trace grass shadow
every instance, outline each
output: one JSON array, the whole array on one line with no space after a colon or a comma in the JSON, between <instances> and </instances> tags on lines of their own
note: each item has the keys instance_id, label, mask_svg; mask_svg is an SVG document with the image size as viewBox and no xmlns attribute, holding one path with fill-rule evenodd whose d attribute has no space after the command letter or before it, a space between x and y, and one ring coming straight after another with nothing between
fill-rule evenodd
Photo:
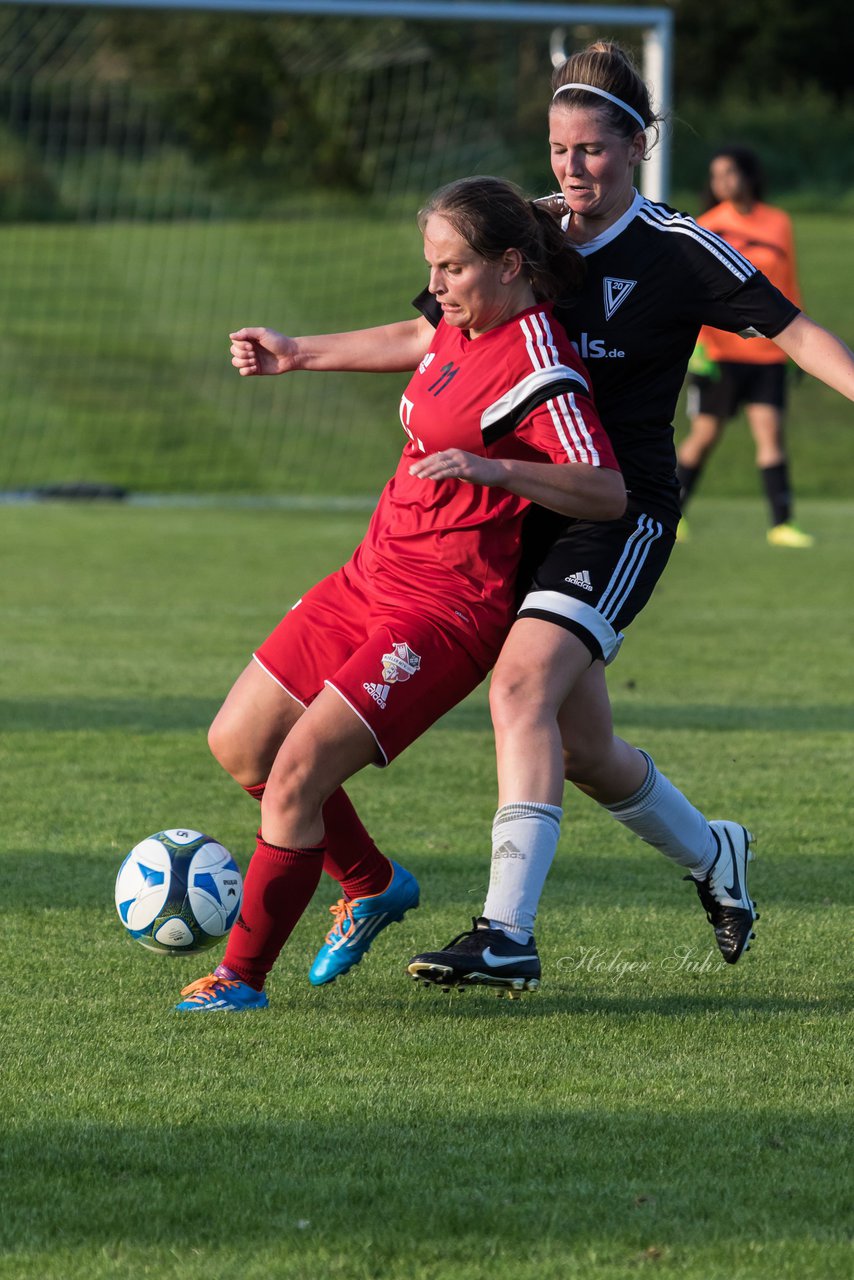
<instances>
[{"instance_id":1,"label":"grass shadow","mask_svg":"<svg viewBox=\"0 0 854 1280\"><path fill-rule=\"evenodd\" d=\"M122 729L137 733L177 730L206 729L215 715L221 700L192 697L170 697L155 698L141 696L133 698L109 697L91 697L0 700L0 728L6 732L59 732Z\"/></svg>"},{"instance_id":2,"label":"grass shadow","mask_svg":"<svg viewBox=\"0 0 854 1280\"><path fill-rule=\"evenodd\" d=\"M461 1247L470 1259L478 1254L533 1257L566 1254L608 1236L626 1251L637 1250L640 1238L674 1249L705 1246L711 1235L740 1246L804 1238L841 1239L845 1193L832 1171L844 1157L845 1126L833 1116L728 1107L724 1125L719 1108L688 1107L680 1114L666 1114L642 1104L609 1111L564 1098L560 1104L506 1106L498 1116L465 1108L440 1088L376 1102L354 1116L344 1095L338 1113L330 1115L305 1092L285 1100L273 1098L258 1118L226 1122L215 1113L189 1120L144 1119L144 1081L139 1081L139 1119L125 1123L55 1121L7 1128L1 1154L6 1183L2 1233L26 1236L29 1248L108 1249L126 1246L209 1249L227 1246L243 1251L274 1244L290 1255L343 1254L353 1261L375 1250L375 1266L388 1254L452 1256ZM727 1195L704 1196L702 1212L696 1212L697 1189L718 1186L725 1175ZM223 1174L227 1175L227 1212L211 1212ZM773 1197L756 1189L774 1187Z\"/></svg>"}]
</instances>

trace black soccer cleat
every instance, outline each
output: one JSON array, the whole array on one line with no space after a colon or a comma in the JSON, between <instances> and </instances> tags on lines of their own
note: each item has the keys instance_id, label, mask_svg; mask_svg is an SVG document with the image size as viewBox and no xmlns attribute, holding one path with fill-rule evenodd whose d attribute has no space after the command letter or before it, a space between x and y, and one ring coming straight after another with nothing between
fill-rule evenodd
<instances>
[{"instance_id":1,"label":"black soccer cleat","mask_svg":"<svg viewBox=\"0 0 854 1280\"><path fill-rule=\"evenodd\" d=\"M534 939L525 944L516 943L501 930L491 928L487 919L482 917L472 919L473 928L457 936L441 951L416 955L407 967L407 971L414 980L437 985L446 990L471 986L487 986L499 989L499 994L505 991L513 998L525 990L534 991L540 987L541 966Z\"/></svg>"},{"instance_id":2,"label":"black soccer cleat","mask_svg":"<svg viewBox=\"0 0 854 1280\"><path fill-rule=\"evenodd\" d=\"M719 848L715 860L706 877L701 881L690 875L684 878L693 881L708 919L714 930L718 946L725 961L729 964L735 964L744 952L748 950L750 941L755 935L752 930L754 922L759 917L749 893L747 878L748 864L753 858L751 847L753 835L739 824L729 821L716 821L709 824Z\"/></svg>"}]
</instances>

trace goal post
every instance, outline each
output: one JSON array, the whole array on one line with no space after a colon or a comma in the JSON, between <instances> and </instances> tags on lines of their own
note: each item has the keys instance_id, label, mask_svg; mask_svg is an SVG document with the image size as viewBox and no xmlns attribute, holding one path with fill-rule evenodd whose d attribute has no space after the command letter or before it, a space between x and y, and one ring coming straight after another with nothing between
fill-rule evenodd
<instances>
[{"instance_id":1,"label":"goal post","mask_svg":"<svg viewBox=\"0 0 854 1280\"><path fill-rule=\"evenodd\" d=\"M671 142L668 122L672 104L673 48L674 13L669 8L598 4L582 5L531 2L526 0L496 3L489 0L364 0L18 0L24 4L72 7L149 9L270 15L290 14L311 16L416 19L432 19L447 22L490 22L498 24L550 24L556 28L595 24L641 29L643 46L642 71L663 121L658 145L652 150L640 178L644 194L655 201L665 201L669 195Z\"/></svg>"},{"instance_id":2,"label":"goal post","mask_svg":"<svg viewBox=\"0 0 854 1280\"><path fill-rule=\"evenodd\" d=\"M0 494L187 494L346 501L377 493L399 453L398 375L333 374L240 380L228 362L228 333L241 325L270 325L295 335L361 328L414 316L410 302L426 282L416 211L430 190L469 173L493 173L513 179L535 196L553 189L545 135L550 44L590 38L593 29L635 32L658 111L669 110L672 15L666 9L548 3L403 0L0 0L0 301L5 319L0 357ZM264 128L217 100L234 48L242 61L237 103L248 101L263 62ZM667 129L641 174L644 193L654 199L667 195ZM470 23L471 39L447 33L450 23Z\"/></svg>"}]
</instances>

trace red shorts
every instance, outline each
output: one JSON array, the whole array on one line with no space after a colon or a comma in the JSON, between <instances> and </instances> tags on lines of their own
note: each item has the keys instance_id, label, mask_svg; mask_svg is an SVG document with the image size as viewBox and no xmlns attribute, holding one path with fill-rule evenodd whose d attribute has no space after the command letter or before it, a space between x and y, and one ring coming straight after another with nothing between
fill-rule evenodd
<instances>
[{"instance_id":1,"label":"red shorts","mask_svg":"<svg viewBox=\"0 0 854 1280\"><path fill-rule=\"evenodd\" d=\"M459 633L420 610L378 606L353 578L340 570L313 587L290 611L255 652L255 659L291 696L307 707L326 684L338 692L373 735L386 765L449 710L462 701L485 677L498 656L498 647L486 652L480 639L461 626Z\"/></svg>"}]
</instances>

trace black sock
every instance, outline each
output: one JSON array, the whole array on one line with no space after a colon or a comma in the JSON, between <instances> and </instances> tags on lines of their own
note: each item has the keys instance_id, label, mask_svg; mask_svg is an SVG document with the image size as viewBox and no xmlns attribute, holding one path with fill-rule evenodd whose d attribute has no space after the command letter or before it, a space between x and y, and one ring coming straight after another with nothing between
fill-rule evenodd
<instances>
[{"instance_id":1,"label":"black sock","mask_svg":"<svg viewBox=\"0 0 854 1280\"><path fill-rule=\"evenodd\" d=\"M772 525L776 525L789 522L792 514L792 498L789 481L788 463L784 461L769 467L759 468L765 492L770 508Z\"/></svg>"},{"instance_id":2,"label":"black sock","mask_svg":"<svg viewBox=\"0 0 854 1280\"><path fill-rule=\"evenodd\" d=\"M677 462L676 473L677 479L680 485L680 507L684 508L702 472L702 466L689 467Z\"/></svg>"}]
</instances>

